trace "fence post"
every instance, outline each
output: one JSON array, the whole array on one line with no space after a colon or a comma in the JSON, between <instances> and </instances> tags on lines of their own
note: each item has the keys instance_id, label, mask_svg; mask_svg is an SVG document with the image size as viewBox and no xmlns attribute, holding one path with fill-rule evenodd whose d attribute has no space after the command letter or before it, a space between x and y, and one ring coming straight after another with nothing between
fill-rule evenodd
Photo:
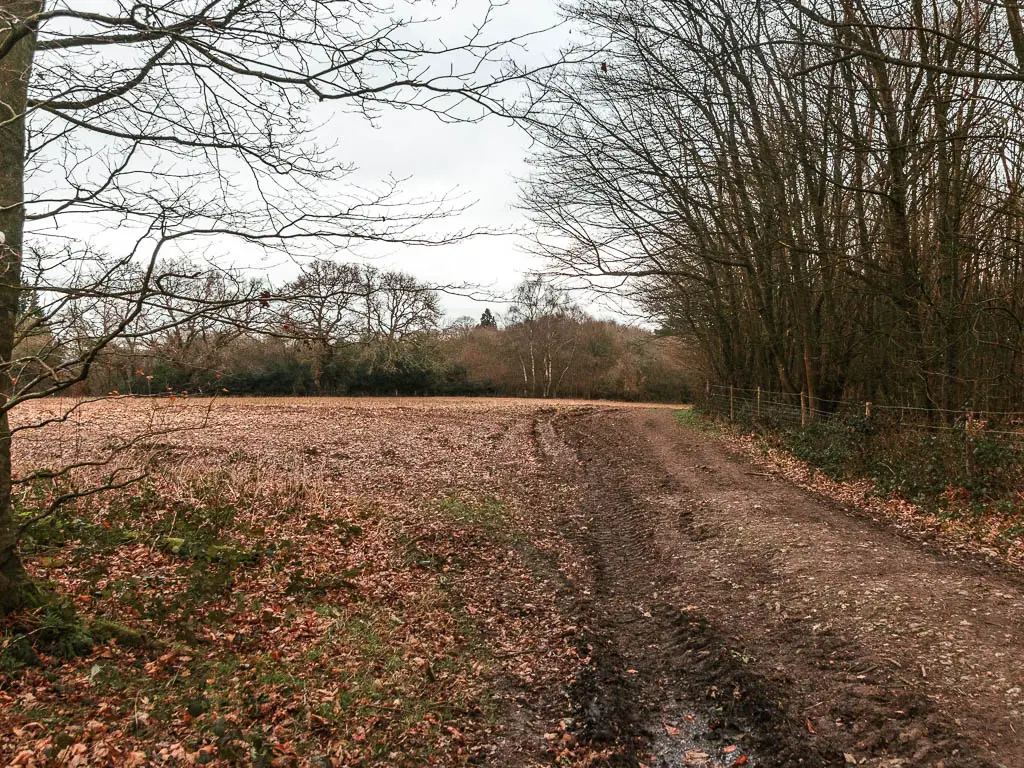
<instances>
[{"instance_id":1,"label":"fence post","mask_svg":"<svg viewBox=\"0 0 1024 768\"><path fill-rule=\"evenodd\" d=\"M801 390L800 397L801 419L801 427L805 427L807 422L807 407L806 392L803 390Z\"/></svg>"},{"instance_id":2,"label":"fence post","mask_svg":"<svg viewBox=\"0 0 1024 768\"><path fill-rule=\"evenodd\" d=\"M729 395L730 401L730 421L735 423L734 400L734 386L730 385Z\"/></svg>"},{"instance_id":3,"label":"fence post","mask_svg":"<svg viewBox=\"0 0 1024 768\"><path fill-rule=\"evenodd\" d=\"M760 386L757 387L756 402L756 420L759 422L761 418L761 390Z\"/></svg>"}]
</instances>

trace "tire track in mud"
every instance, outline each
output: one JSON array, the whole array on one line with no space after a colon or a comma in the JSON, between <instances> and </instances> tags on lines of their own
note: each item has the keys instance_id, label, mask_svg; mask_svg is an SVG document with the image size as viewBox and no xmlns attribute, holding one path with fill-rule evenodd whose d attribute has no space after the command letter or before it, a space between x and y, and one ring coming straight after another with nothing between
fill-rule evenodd
<instances>
[{"instance_id":1,"label":"tire track in mud","mask_svg":"<svg viewBox=\"0 0 1024 768\"><path fill-rule=\"evenodd\" d=\"M702 713L699 700L678 684L678 659L691 652L704 653L703 648L691 648L693 618L663 601L668 584L664 570L650 558L659 554L650 545L655 534L647 495L634 493L628 477L632 463L616 452L594 454L580 436L586 434L588 421L605 419L612 411L591 408L565 413L538 414L532 428L539 458L549 464L552 478L571 478L578 488L577 503L561 522L564 532L588 558L592 585L586 594L576 595L573 609L586 629L581 640L580 656L590 659L572 688L579 736L602 751L607 766L725 766L747 756L743 731L717 713ZM661 478L660 485L665 488L669 478Z\"/></svg>"},{"instance_id":2,"label":"tire track in mud","mask_svg":"<svg viewBox=\"0 0 1024 768\"><path fill-rule=\"evenodd\" d=\"M548 483L572 483L576 492L576 503L565 509L558 523L565 537L573 541L588 560L587 587L568 594L566 601L581 627L577 642L577 654L585 662L570 691L574 707L576 736L605 756L602 764L610 766L636 766L646 735L637 704L645 686L627 671L631 669L610 629L627 627L639 617L618 610L598 616L597 606L608 601L606 563L602 558L594 556L594 534L603 535L603 529L597 528L587 510L585 477L578 471L581 462L577 453L555 430L555 421L559 418L555 409L539 409L534 416L531 429L537 462L544 470ZM571 418L591 413L593 409L580 409Z\"/></svg>"},{"instance_id":3,"label":"tire track in mud","mask_svg":"<svg viewBox=\"0 0 1024 768\"><path fill-rule=\"evenodd\" d=\"M797 612L802 574L788 571L789 549L759 550L743 540L743 531L719 523L723 503L760 508L748 487L739 495L729 492L740 473L716 446L669 446L681 463L696 462L683 473L643 433L651 428L676 430L673 440L704 442L707 437L678 430L665 413L654 417L597 408L537 414L532 428L538 456L563 483L568 477L578 488L577 503L560 522L567 537L586 553L594 582L589 595L578 595L573 608L587 627L591 661L573 689L582 736L608 748L606 765L734 765L743 755L758 766L843 766L853 764L892 768L916 766L990 768L1020 764L1008 755L1004 763L982 734L964 732L964 724L935 691L918 685L893 653L881 653L864 638L831 626L827 616ZM858 537L864 533L846 517L786 483L752 489L774 504L799 508L805 524ZM701 495L710 489L723 493L710 501ZM1012 756L1019 741L1005 747Z\"/></svg>"}]
</instances>

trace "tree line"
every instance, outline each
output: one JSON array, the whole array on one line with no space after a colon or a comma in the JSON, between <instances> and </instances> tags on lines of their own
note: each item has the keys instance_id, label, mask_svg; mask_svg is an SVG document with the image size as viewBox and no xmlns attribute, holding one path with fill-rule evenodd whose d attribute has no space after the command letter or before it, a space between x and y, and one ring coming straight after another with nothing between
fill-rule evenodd
<instances>
[{"instance_id":1,"label":"tree line","mask_svg":"<svg viewBox=\"0 0 1024 768\"><path fill-rule=\"evenodd\" d=\"M187 393L273 396L392 395L487 395L680 401L689 394L684 352L677 342L645 330L589 317L565 292L539 277L526 278L513 292L501 323L488 307L481 317L445 321L438 289L406 273L325 259L304 262L297 278L277 287L239 272L182 262L161 265L163 291L151 298L146 309L96 355L86 376L68 391L77 395ZM112 295L63 312L43 311L53 303L42 293L25 290L20 324L26 329L14 356L27 361L22 376L38 376L97 343L123 315L123 299Z\"/></svg>"},{"instance_id":2,"label":"tree line","mask_svg":"<svg viewBox=\"0 0 1024 768\"><path fill-rule=\"evenodd\" d=\"M530 127L540 145L523 201L540 228L536 244L560 272L628 293L664 325L700 349L703 369L712 382L806 394L812 411L831 410L833 401L856 399L916 406L936 414L965 407L1018 410L1024 395L1024 151L1024 32L1017 3L979 3L969 0L893 3L876 0L700 0L599 1L566 5L566 15L592 37L595 61L566 69Z\"/></svg>"}]
</instances>

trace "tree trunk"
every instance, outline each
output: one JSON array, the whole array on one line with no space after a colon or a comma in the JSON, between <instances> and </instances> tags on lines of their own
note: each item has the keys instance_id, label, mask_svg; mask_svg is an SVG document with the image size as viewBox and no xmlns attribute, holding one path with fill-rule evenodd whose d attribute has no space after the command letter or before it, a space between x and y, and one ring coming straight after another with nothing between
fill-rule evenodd
<instances>
[{"instance_id":1,"label":"tree trunk","mask_svg":"<svg viewBox=\"0 0 1024 768\"><path fill-rule=\"evenodd\" d=\"M25 22L41 12L42 0L5 0L0 21L0 41L12 35L22 36L0 61L0 229L4 242L0 246L0 362L6 369L0 373L0 395L6 403L12 391L10 372L21 286L21 262L24 221L24 180L26 145L25 111L27 106L28 82L35 45L35 33L25 29ZM0 616L19 606L22 599L26 575L17 551L17 528L11 504L11 434L7 413L5 409L0 416Z\"/></svg>"},{"instance_id":2,"label":"tree trunk","mask_svg":"<svg viewBox=\"0 0 1024 768\"><path fill-rule=\"evenodd\" d=\"M537 383L536 368L536 360L534 348L534 343L531 330L530 334L531 334L529 345L530 363L530 378L531 380L530 397L536 397L536 387Z\"/></svg>"},{"instance_id":3,"label":"tree trunk","mask_svg":"<svg viewBox=\"0 0 1024 768\"><path fill-rule=\"evenodd\" d=\"M333 351L329 341L319 340L315 344L312 369L312 373L314 381L314 390L317 395L324 395L323 380L323 376L333 355Z\"/></svg>"},{"instance_id":4,"label":"tree trunk","mask_svg":"<svg viewBox=\"0 0 1024 768\"><path fill-rule=\"evenodd\" d=\"M1018 66L1021 71L1024 71L1024 26L1021 21L1020 6L1017 0L1005 0L1004 5L1008 26Z\"/></svg>"}]
</instances>

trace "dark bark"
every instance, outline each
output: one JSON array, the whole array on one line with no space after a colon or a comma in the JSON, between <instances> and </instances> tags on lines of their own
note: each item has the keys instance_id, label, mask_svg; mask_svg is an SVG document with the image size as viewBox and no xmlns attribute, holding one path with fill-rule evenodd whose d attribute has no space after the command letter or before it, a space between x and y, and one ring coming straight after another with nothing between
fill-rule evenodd
<instances>
[{"instance_id":1,"label":"dark bark","mask_svg":"<svg viewBox=\"0 0 1024 768\"><path fill-rule=\"evenodd\" d=\"M34 51L35 34L21 32L41 10L41 0L9 0L4 3L0 17L0 41L20 34L20 39L7 50L0 62L0 230L5 241L0 247L0 362L4 370L0 377L0 395L6 403L13 389L10 372L21 289L21 264L24 223L24 179L26 144L26 108L28 96L28 83ZM5 407L0 416L0 616L19 606L22 599L26 575L17 550L17 525L13 516L12 497L11 434L7 411Z\"/></svg>"}]
</instances>

